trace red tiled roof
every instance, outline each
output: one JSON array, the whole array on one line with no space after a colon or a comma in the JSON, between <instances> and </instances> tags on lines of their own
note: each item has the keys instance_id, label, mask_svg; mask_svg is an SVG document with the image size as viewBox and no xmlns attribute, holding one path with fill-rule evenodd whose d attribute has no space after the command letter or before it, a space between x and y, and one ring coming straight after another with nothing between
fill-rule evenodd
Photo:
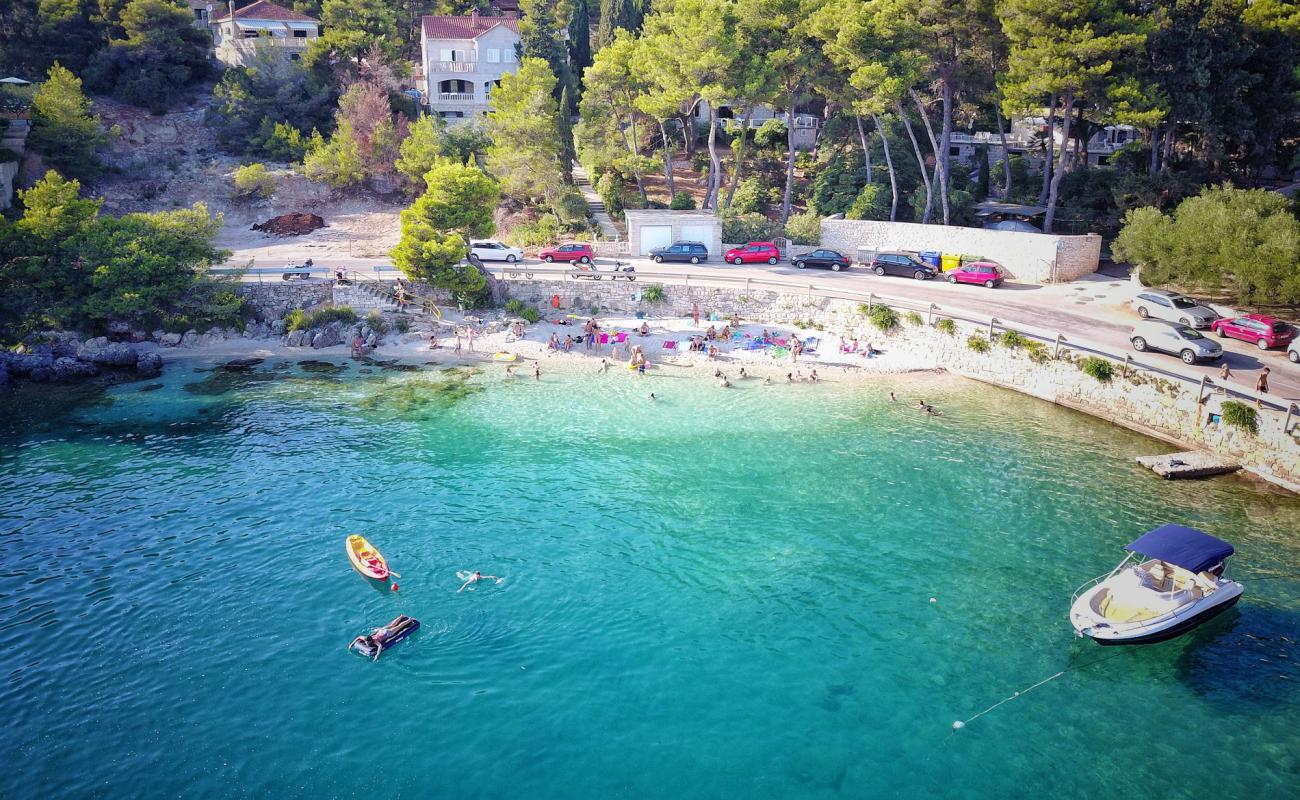
<instances>
[{"instance_id":1,"label":"red tiled roof","mask_svg":"<svg viewBox=\"0 0 1300 800\"><path fill-rule=\"evenodd\" d=\"M305 14L275 4L266 0L256 0L258 1L237 9L234 14L237 19L284 21L297 21L318 23L319 21ZM228 10L223 16L213 20L217 22L228 20L230 16Z\"/></svg>"},{"instance_id":2,"label":"red tiled roof","mask_svg":"<svg viewBox=\"0 0 1300 800\"><path fill-rule=\"evenodd\" d=\"M520 31L517 19L476 15L470 16L422 16L423 31L427 38L440 39L473 39L478 37L499 25L504 26L517 33Z\"/></svg>"}]
</instances>

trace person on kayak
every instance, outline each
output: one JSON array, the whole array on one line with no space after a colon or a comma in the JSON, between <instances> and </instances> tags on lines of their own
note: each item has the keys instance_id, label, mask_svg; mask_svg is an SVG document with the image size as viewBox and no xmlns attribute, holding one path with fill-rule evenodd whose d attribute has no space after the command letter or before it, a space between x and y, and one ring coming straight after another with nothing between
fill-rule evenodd
<instances>
[{"instance_id":1,"label":"person on kayak","mask_svg":"<svg viewBox=\"0 0 1300 800\"><path fill-rule=\"evenodd\" d=\"M458 589L458 593L478 581L484 579L494 579L499 582L502 580L500 577L491 575L484 575L480 572L476 571L470 575L463 585Z\"/></svg>"}]
</instances>

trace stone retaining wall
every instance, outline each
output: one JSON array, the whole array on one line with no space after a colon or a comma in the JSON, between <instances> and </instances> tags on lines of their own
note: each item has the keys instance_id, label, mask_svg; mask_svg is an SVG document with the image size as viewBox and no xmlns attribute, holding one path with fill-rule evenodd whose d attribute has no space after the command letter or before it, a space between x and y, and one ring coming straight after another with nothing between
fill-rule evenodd
<instances>
[{"instance_id":1,"label":"stone retaining wall","mask_svg":"<svg viewBox=\"0 0 1300 800\"><path fill-rule=\"evenodd\" d=\"M333 282L328 280L294 280L263 283L238 283L235 288L236 293L246 298L253 307L258 320L269 322L280 319L292 309L312 309L332 302Z\"/></svg>"},{"instance_id":2,"label":"stone retaining wall","mask_svg":"<svg viewBox=\"0 0 1300 800\"><path fill-rule=\"evenodd\" d=\"M1095 234L1072 236L1014 232L951 226L852 220L822 220L821 244L855 258L858 246L876 250L938 251L947 253L978 255L1000 263L1016 281L1039 283L1067 282L1096 271L1100 259L1101 237Z\"/></svg>"}]
</instances>

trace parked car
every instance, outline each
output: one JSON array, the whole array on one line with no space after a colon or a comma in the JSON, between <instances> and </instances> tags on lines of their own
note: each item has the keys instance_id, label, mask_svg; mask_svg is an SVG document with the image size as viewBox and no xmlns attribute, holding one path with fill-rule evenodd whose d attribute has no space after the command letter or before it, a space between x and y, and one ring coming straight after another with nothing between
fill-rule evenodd
<instances>
[{"instance_id":1,"label":"parked car","mask_svg":"<svg viewBox=\"0 0 1300 800\"><path fill-rule=\"evenodd\" d=\"M947 273L947 278L950 283L963 283L983 285L987 288L993 288L1001 284L1004 279L999 266L992 262L978 261L961 266Z\"/></svg>"},{"instance_id":2,"label":"parked car","mask_svg":"<svg viewBox=\"0 0 1300 800\"><path fill-rule=\"evenodd\" d=\"M933 278L939 272L934 266L921 261L912 255L904 252L880 252L875 255L869 265L873 272L878 275L892 274L912 277L918 280Z\"/></svg>"},{"instance_id":3,"label":"parked car","mask_svg":"<svg viewBox=\"0 0 1300 800\"><path fill-rule=\"evenodd\" d=\"M1214 310L1180 294L1161 290L1145 290L1135 296L1131 302L1132 306L1142 318L1153 318L1176 322L1198 329L1208 328L1220 317Z\"/></svg>"},{"instance_id":4,"label":"parked car","mask_svg":"<svg viewBox=\"0 0 1300 800\"><path fill-rule=\"evenodd\" d=\"M750 242L745 245L727 250L723 257L726 262L738 265L749 263L761 263L765 262L771 265L777 264L780 259L779 250L775 244L770 242Z\"/></svg>"},{"instance_id":5,"label":"parked car","mask_svg":"<svg viewBox=\"0 0 1300 800\"><path fill-rule=\"evenodd\" d=\"M851 263L847 257L837 251L828 249L818 249L809 253L793 257L792 262L798 269L804 269L810 266L828 268L834 271L840 271L849 267Z\"/></svg>"},{"instance_id":6,"label":"parked car","mask_svg":"<svg viewBox=\"0 0 1300 800\"><path fill-rule=\"evenodd\" d=\"M667 247L651 249L650 254L656 263L662 263L666 261L677 261L697 264L708 259L708 251L704 244L699 242L681 241Z\"/></svg>"},{"instance_id":7,"label":"parked car","mask_svg":"<svg viewBox=\"0 0 1300 800\"><path fill-rule=\"evenodd\" d=\"M514 263L523 259L523 251L494 240L472 240L470 244L470 253L482 261L502 261Z\"/></svg>"},{"instance_id":8,"label":"parked car","mask_svg":"<svg viewBox=\"0 0 1300 800\"><path fill-rule=\"evenodd\" d=\"M594 257L594 250L590 244L578 243L567 243L556 246L545 248L539 252L539 256L544 262L551 263L555 261L589 263Z\"/></svg>"},{"instance_id":9,"label":"parked car","mask_svg":"<svg viewBox=\"0 0 1300 800\"><path fill-rule=\"evenodd\" d=\"M1296 332L1294 327L1286 323L1264 315L1250 314L1231 319L1219 319L1212 324L1211 329L1222 338L1233 338L1253 343L1263 350L1279 346L1285 346L1295 340Z\"/></svg>"},{"instance_id":10,"label":"parked car","mask_svg":"<svg viewBox=\"0 0 1300 800\"><path fill-rule=\"evenodd\" d=\"M1287 355L1290 361L1294 363L1300 363L1300 340L1293 340L1287 351Z\"/></svg>"},{"instance_id":11,"label":"parked car","mask_svg":"<svg viewBox=\"0 0 1300 800\"><path fill-rule=\"evenodd\" d=\"M1223 356L1223 349L1218 343L1207 338L1189 326L1170 321L1150 319L1141 321L1135 326L1130 338L1133 348L1139 352L1153 350L1179 356L1187 364L1194 364L1200 361L1213 361Z\"/></svg>"}]
</instances>

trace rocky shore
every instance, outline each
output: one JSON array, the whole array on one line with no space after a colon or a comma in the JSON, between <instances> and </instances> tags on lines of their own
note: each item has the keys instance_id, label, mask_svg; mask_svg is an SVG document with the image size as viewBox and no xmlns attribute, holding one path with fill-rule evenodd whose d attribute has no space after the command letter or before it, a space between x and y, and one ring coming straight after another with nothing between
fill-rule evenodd
<instances>
[{"instance_id":1,"label":"rocky shore","mask_svg":"<svg viewBox=\"0 0 1300 800\"><path fill-rule=\"evenodd\" d=\"M162 370L163 360L156 351L121 342L111 342L105 337L92 338L83 342L69 333L46 336L43 341L23 346L18 352L0 351L0 389L20 380L42 383L69 383L94 378L127 379L156 377Z\"/></svg>"}]
</instances>

